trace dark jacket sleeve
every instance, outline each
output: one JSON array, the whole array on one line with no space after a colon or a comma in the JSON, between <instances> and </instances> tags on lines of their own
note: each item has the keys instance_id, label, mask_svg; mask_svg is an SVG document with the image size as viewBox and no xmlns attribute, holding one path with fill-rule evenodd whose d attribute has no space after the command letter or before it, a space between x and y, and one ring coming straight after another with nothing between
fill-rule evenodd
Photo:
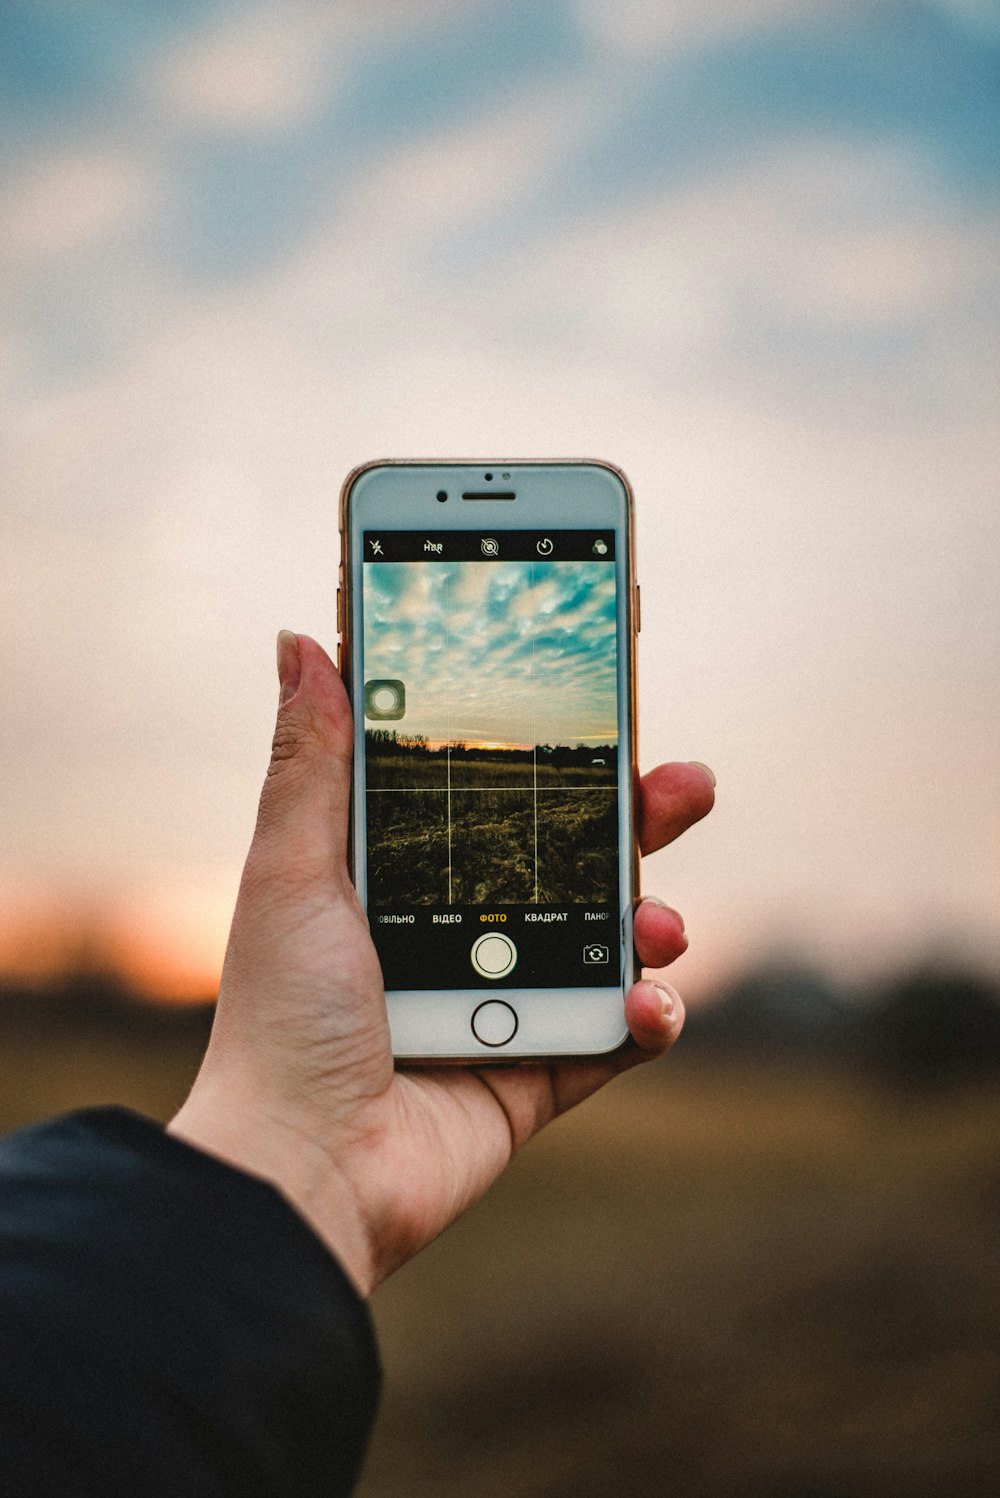
<instances>
[{"instance_id":1,"label":"dark jacket sleeve","mask_svg":"<svg viewBox=\"0 0 1000 1498\"><path fill-rule=\"evenodd\" d=\"M10 1136L0 1144L0 1492L30 1498L40 1495L247 1498L330 1498L350 1492L362 1461L380 1384L377 1357L368 1311L325 1247L275 1188L187 1145L152 1123L123 1109L81 1112Z\"/></svg>"}]
</instances>

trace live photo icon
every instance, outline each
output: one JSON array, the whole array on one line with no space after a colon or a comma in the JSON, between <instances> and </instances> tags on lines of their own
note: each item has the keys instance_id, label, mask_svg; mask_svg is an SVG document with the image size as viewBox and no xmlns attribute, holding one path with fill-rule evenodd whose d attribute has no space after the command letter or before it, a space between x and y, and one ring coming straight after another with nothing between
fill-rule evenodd
<instances>
[{"instance_id":1,"label":"live photo icon","mask_svg":"<svg viewBox=\"0 0 1000 1498\"><path fill-rule=\"evenodd\" d=\"M375 721L396 720L403 719L405 712L405 686L401 680L391 679L373 679L365 683L365 718Z\"/></svg>"}]
</instances>

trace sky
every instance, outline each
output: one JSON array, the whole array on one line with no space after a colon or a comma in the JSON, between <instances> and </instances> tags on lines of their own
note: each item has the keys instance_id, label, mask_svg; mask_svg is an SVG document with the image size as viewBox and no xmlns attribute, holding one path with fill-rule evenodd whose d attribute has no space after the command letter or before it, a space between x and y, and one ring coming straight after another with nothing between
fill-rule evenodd
<instances>
[{"instance_id":1,"label":"sky","mask_svg":"<svg viewBox=\"0 0 1000 1498\"><path fill-rule=\"evenodd\" d=\"M603 457L625 468L635 488L643 624L640 652L640 763L698 758L719 777L713 817L648 862L645 884L684 912L692 943L674 978L693 997L762 954L793 951L851 982L899 961L942 955L998 966L998 484L1000 6L993 0L617 0L367 0L115 5L94 0L8 0L0 9L0 465L3 514L0 757L0 971L43 970L89 940L137 981L166 994L206 992L215 982L273 727L275 631L288 626L335 645L336 495L345 472L384 456Z\"/></svg>"},{"instance_id":2,"label":"sky","mask_svg":"<svg viewBox=\"0 0 1000 1498\"><path fill-rule=\"evenodd\" d=\"M589 562L453 562L364 564L364 672L366 681L395 680L404 683L404 717L392 724L399 733L425 736L434 747L444 742L518 747L617 743L615 566Z\"/></svg>"}]
</instances>

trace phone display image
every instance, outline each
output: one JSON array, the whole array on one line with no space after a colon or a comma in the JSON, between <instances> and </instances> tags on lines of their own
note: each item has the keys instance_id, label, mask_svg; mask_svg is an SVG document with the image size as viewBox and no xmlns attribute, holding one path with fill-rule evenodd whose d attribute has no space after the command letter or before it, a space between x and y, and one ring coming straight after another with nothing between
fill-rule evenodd
<instances>
[{"instance_id":1,"label":"phone display image","mask_svg":"<svg viewBox=\"0 0 1000 1498\"><path fill-rule=\"evenodd\" d=\"M611 938L619 907L619 758L618 607L614 532L551 530L364 532L362 643L364 726L364 812L367 907L388 988L427 988L454 983L457 969L470 986L607 986L621 983L619 943Z\"/></svg>"}]
</instances>

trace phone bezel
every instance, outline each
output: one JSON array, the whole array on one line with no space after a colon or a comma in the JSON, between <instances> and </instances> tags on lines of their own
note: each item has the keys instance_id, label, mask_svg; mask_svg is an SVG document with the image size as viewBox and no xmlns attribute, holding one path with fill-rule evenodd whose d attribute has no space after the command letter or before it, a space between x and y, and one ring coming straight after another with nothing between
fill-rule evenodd
<instances>
[{"instance_id":1,"label":"phone bezel","mask_svg":"<svg viewBox=\"0 0 1000 1498\"><path fill-rule=\"evenodd\" d=\"M342 640L338 655L348 688L360 678L362 588L354 583L361 575L365 529L484 530L528 530L547 526L616 529L619 715L620 899L621 986L602 987L497 989L494 996L515 1007L519 1029L510 1043L496 1049L478 1041L470 1028L473 1010L494 994L484 989L396 990L386 994L394 1054L399 1060L494 1064L605 1054L628 1041L623 1008L624 994L636 976L631 919L638 894L638 865L633 798L637 775L635 534L633 493L626 475L613 464L593 459L412 459L382 459L358 466L346 477L340 496L341 559L338 622ZM363 707L352 690L355 719L355 759L351 816L352 850L364 847L364 814L361 790L364 732ZM484 490L489 472L501 488L515 490L515 501L463 501L462 490ZM362 903L366 901L364 862L352 857L352 870ZM447 509L436 497L441 488L449 492Z\"/></svg>"}]
</instances>

